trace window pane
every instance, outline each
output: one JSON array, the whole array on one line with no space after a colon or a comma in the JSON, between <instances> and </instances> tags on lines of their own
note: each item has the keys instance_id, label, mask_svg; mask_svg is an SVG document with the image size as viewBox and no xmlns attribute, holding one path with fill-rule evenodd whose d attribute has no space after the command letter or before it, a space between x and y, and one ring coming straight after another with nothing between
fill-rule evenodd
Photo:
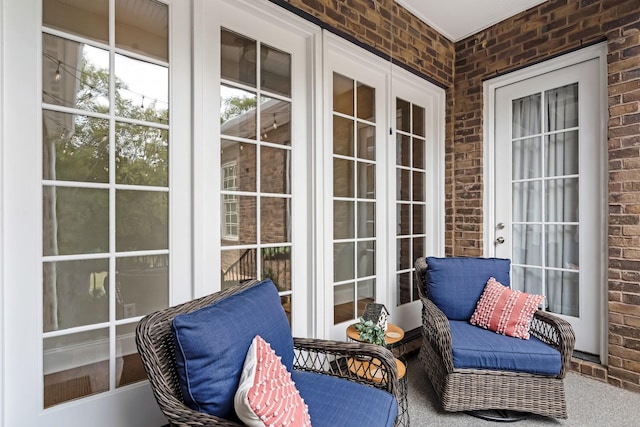
<instances>
[{"instance_id":1,"label":"window pane","mask_svg":"<svg viewBox=\"0 0 640 427\"><path fill-rule=\"evenodd\" d=\"M404 169L399 169L396 171L397 179L396 183L397 189L397 200L407 201L411 201L411 171Z\"/></svg>"},{"instance_id":2,"label":"window pane","mask_svg":"<svg viewBox=\"0 0 640 427\"><path fill-rule=\"evenodd\" d=\"M372 122L376 122L375 111L375 89L362 83L358 83L357 88L357 118L365 120Z\"/></svg>"},{"instance_id":3,"label":"window pane","mask_svg":"<svg viewBox=\"0 0 640 427\"><path fill-rule=\"evenodd\" d=\"M355 259L354 256L355 247L353 243L348 242L346 243L334 243L334 282L338 282L352 279L355 277L354 264Z\"/></svg>"},{"instance_id":4,"label":"window pane","mask_svg":"<svg viewBox=\"0 0 640 427\"><path fill-rule=\"evenodd\" d=\"M233 239L227 239L223 236L220 243L224 246L243 244L257 244L257 201L256 197L250 196L237 196L237 210L238 232L237 238ZM224 201L224 194L223 197L223 203Z\"/></svg>"},{"instance_id":5,"label":"window pane","mask_svg":"<svg viewBox=\"0 0 640 427\"><path fill-rule=\"evenodd\" d=\"M353 157L354 155L354 146L353 142L354 136L354 124L353 120L348 119L337 116L333 116L333 150L334 154Z\"/></svg>"},{"instance_id":6,"label":"window pane","mask_svg":"<svg viewBox=\"0 0 640 427\"><path fill-rule=\"evenodd\" d=\"M354 172L353 167L354 165L352 161L340 159L334 159L333 163L334 165L333 175L334 191L334 197L354 197Z\"/></svg>"},{"instance_id":7,"label":"window pane","mask_svg":"<svg viewBox=\"0 0 640 427\"><path fill-rule=\"evenodd\" d=\"M375 241L363 241L358 243L358 251L357 255L358 259L358 278L364 277L371 276L375 274Z\"/></svg>"},{"instance_id":8,"label":"window pane","mask_svg":"<svg viewBox=\"0 0 640 427\"><path fill-rule=\"evenodd\" d=\"M226 139L221 139L221 165L223 172L227 171L221 183L223 190L232 190L252 192L256 192L256 148L255 144L243 142L239 142Z\"/></svg>"},{"instance_id":9,"label":"window pane","mask_svg":"<svg viewBox=\"0 0 640 427\"><path fill-rule=\"evenodd\" d=\"M291 144L291 103L262 96L261 99L261 135L260 140L290 146Z\"/></svg>"},{"instance_id":10,"label":"window pane","mask_svg":"<svg viewBox=\"0 0 640 427\"><path fill-rule=\"evenodd\" d=\"M532 294L543 294L542 279L542 269L540 268L512 266L511 286L513 289Z\"/></svg>"},{"instance_id":11,"label":"window pane","mask_svg":"<svg viewBox=\"0 0 640 427\"><path fill-rule=\"evenodd\" d=\"M287 53L281 51L267 45L261 44L261 83L262 89L276 93L287 97L291 95L291 56Z\"/></svg>"},{"instance_id":12,"label":"window pane","mask_svg":"<svg viewBox=\"0 0 640 427\"><path fill-rule=\"evenodd\" d=\"M280 194L291 194L291 151L287 149L272 148L263 146L261 149L261 192Z\"/></svg>"},{"instance_id":13,"label":"window pane","mask_svg":"<svg viewBox=\"0 0 640 427\"><path fill-rule=\"evenodd\" d=\"M362 162L357 162L358 172L358 197L361 198L375 199L376 195L376 185L375 176L376 168L375 164L364 163Z\"/></svg>"},{"instance_id":14,"label":"window pane","mask_svg":"<svg viewBox=\"0 0 640 427\"><path fill-rule=\"evenodd\" d=\"M291 241L290 230L290 221L291 213L289 207L290 203L290 199L285 198L265 197L261 197L261 243L282 243Z\"/></svg>"},{"instance_id":15,"label":"window pane","mask_svg":"<svg viewBox=\"0 0 640 427\"><path fill-rule=\"evenodd\" d=\"M375 292L375 279L371 279L367 280L364 280L357 283L357 304L356 317L363 313L365 308L367 304L375 302L376 297Z\"/></svg>"},{"instance_id":16,"label":"window pane","mask_svg":"<svg viewBox=\"0 0 640 427\"><path fill-rule=\"evenodd\" d=\"M334 239L348 239L354 237L354 203L347 201L334 201Z\"/></svg>"},{"instance_id":17,"label":"window pane","mask_svg":"<svg viewBox=\"0 0 640 427\"><path fill-rule=\"evenodd\" d=\"M168 193L164 192L116 190L116 248L117 252L163 249L168 249Z\"/></svg>"},{"instance_id":18,"label":"window pane","mask_svg":"<svg viewBox=\"0 0 640 427\"><path fill-rule=\"evenodd\" d=\"M413 104L412 127L412 133L415 135L425 137L425 109L422 107Z\"/></svg>"},{"instance_id":19,"label":"window pane","mask_svg":"<svg viewBox=\"0 0 640 427\"><path fill-rule=\"evenodd\" d=\"M512 148L512 176L514 180L523 179L537 178L542 176L542 155L541 138L537 137L513 141Z\"/></svg>"},{"instance_id":20,"label":"window pane","mask_svg":"<svg viewBox=\"0 0 640 427\"><path fill-rule=\"evenodd\" d=\"M579 254L579 227L576 225L547 225L545 228L545 244L546 263L547 267L577 269L580 263Z\"/></svg>"},{"instance_id":21,"label":"window pane","mask_svg":"<svg viewBox=\"0 0 640 427\"><path fill-rule=\"evenodd\" d=\"M371 160L375 160L376 158L375 147L376 149L375 132L375 127L361 123L358 123L358 153L357 157L362 159Z\"/></svg>"},{"instance_id":22,"label":"window pane","mask_svg":"<svg viewBox=\"0 0 640 427\"><path fill-rule=\"evenodd\" d=\"M571 128L578 126L578 83L574 83L569 85L549 90L545 92L547 124L548 131L553 131Z\"/></svg>"},{"instance_id":23,"label":"window pane","mask_svg":"<svg viewBox=\"0 0 640 427\"><path fill-rule=\"evenodd\" d=\"M270 278L280 292L292 290L291 276L292 272L291 257L291 247L275 247L273 248L266 248L262 249L262 279Z\"/></svg>"},{"instance_id":24,"label":"window pane","mask_svg":"<svg viewBox=\"0 0 640 427\"><path fill-rule=\"evenodd\" d=\"M168 306L169 301L168 256L163 254L156 256L128 257L116 259L116 319L121 319L145 315Z\"/></svg>"},{"instance_id":25,"label":"window pane","mask_svg":"<svg viewBox=\"0 0 640 427\"><path fill-rule=\"evenodd\" d=\"M42 0L43 25L52 28L106 43L108 43L109 23L108 13L109 11L109 0L76 1L72 2L61 0Z\"/></svg>"},{"instance_id":26,"label":"window pane","mask_svg":"<svg viewBox=\"0 0 640 427\"><path fill-rule=\"evenodd\" d=\"M254 87L256 87L256 72L257 66L256 43L255 41L225 29L221 29L221 74L222 78Z\"/></svg>"},{"instance_id":27,"label":"window pane","mask_svg":"<svg viewBox=\"0 0 640 427\"><path fill-rule=\"evenodd\" d=\"M336 73L333 73L333 111L345 114L350 116L354 116L354 81L346 77Z\"/></svg>"},{"instance_id":28,"label":"window pane","mask_svg":"<svg viewBox=\"0 0 640 427\"><path fill-rule=\"evenodd\" d=\"M409 133L411 132L411 116L410 103L406 101L396 97L396 128L401 131Z\"/></svg>"},{"instance_id":29,"label":"window pane","mask_svg":"<svg viewBox=\"0 0 640 427\"><path fill-rule=\"evenodd\" d=\"M44 407L47 408L63 402L102 392L109 390L109 328L102 329L43 339L44 399ZM80 349L86 349L83 355Z\"/></svg>"},{"instance_id":30,"label":"window pane","mask_svg":"<svg viewBox=\"0 0 640 427\"><path fill-rule=\"evenodd\" d=\"M95 253L109 252L109 190L63 187L43 186L43 256Z\"/></svg>"},{"instance_id":31,"label":"window pane","mask_svg":"<svg viewBox=\"0 0 640 427\"><path fill-rule=\"evenodd\" d=\"M107 259L93 259L91 260L84 260L49 262L43 263L43 293L44 315L43 332L48 332L109 321L109 289L106 283L109 264Z\"/></svg>"},{"instance_id":32,"label":"window pane","mask_svg":"<svg viewBox=\"0 0 640 427\"><path fill-rule=\"evenodd\" d=\"M334 287L334 293L333 297L334 303L334 324L336 324L354 319L355 315L355 292L353 283L339 285Z\"/></svg>"},{"instance_id":33,"label":"window pane","mask_svg":"<svg viewBox=\"0 0 640 427\"><path fill-rule=\"evenodd\" d=\"M168 187L168 131L152 127L122 123L116 123L116 182L122 184L156 186Z\"/></svg>"},{"instance_id":34,"label":"window pane","mask_svg":"<svg viewBox=\"0 0 640 427\"><path fill-rule=\"evenodd\" d=\"M49 180L108 183L109 175L109 121L105 119L99 119L53 111L43 110L43 178Z\"/></svg>"},{"instance_id":35,"label":"window pane","mask_svg":"<svg viewBox=\"0 0 640 427\"><path fill-rule=\"evenodd\" d=\"M545 215L546 221L555 222L579 222L579 189L578 178L570 178L568 179L553 179L545 181L546 206Z\"/></svg>"},{"instance_id":36,"label":"window pane","mask_svg":"<svg viewBox=\"0 0 640 427\"><path fill-rule=\"evenodd\" d=\"M411 166L411 139L408 135L397 134L396 139L396 164L399 165L409 167Z\"/></svg>"},{"instance_id":37,"label":"window pane","mask_svg":"<svg viewBox=\"0 0 640 427\"><path fill-rule=\"evenodd\" d=\"M47 34L43 34L42 83L42 99L45 103L103 113L108 113L109 107L109 56L108 51ZM72 123L61 122L56 124L60 129L59 136L66 127L68 131L72 130Z\"/></svg>"},{"instance_id":38,"label":"window pane","mask_svg":"<svg viewBox=\"0 0 640 427\"><path fill-rule=\"evenodd\" d=\"M541 191L541 181L530 181L528 182L514 183L512 187L513 201L513 221L518 222L532 222L541 221L542 217L541 206L541 200L542 196Z\"/></svg>"},{"instance_id":39,"label":"window pane","mask_svg":"<svg viewBox=\"0 0 640 427\"><path fill-rule=\"evenodd\" d=\"M117 47L149 56L164 61L168 61L168 9L167 5L155 0L115 0L115 41Z\"/></svg>"},{"instance_id":40,"label":"window pane","mask_svg":"<svg viewBox=\"0 0 640 427\"><path fill-rule=\"evenodd\" d=\"M410 219L411 211L411 204L397 204L397 219L398 221L397 234L406 236L410 234L411 228L411 217Z\"/></svg>"},{"instance_id":41,"label":"window pane","mask_svg":"<svg viewBox=\"0 0 640 427\"><path fill-rule=\"evenodd\" d=\"M547 290L546 297L547 310L551 312L576 317L580 317L580 296L579 273L571 271L562 271L546 270L546 278Z\"/></svg>"},{"instance_id":42,"label":"window pane","mask_svg":"<svg viewBox=\"0 0 640 427\"><path fill-rule=\"evenodd\" d=\"M546 154L544 176L548 177L552 176L571 175L580 173L579 172L578 131L570 131L546 136L545 152Z\"/></svg>"},{"instance_id":43,"label":"window pane","mask_svg":"<svg viewBox=\"0 0 640 427\"><path fill-rule=\"evenodd\" d=\"M417 138L413 138L412 143L412 152L413 166L414 168L423 169L425 168L425 141Z\"/></svg>"},{"instance_id":44,"label":"window pane","mask_svg":"<svg viewBox=\"0 0 640 427\"><path fill-rule=\"evenodd\" d=\"M513 132L512 137L517 138L537 134L541 132L541 94L535 94L512 101L512 111L513 117L512 121L513 125Z\"/></svg>"},{"instance_id":45,"label":"window pane","mask_svg":"<svg viewBox=\"0 0 640 427\"><path fill-rule=\"evenodd\" d=\"M358 238L366 238L375 237L376 226L375 213L375 202L358 202L357 206L358 212Z\"/></svg>"},{"instance_id":46,"label":"window pane","mask_svg":"<svg viewBox=\"0 0 640 427\"><path fill-rule=\"evenodd\" d=\"M516 264L541 265L542 261L542 229L540 225L514 225L512 237L513 241L513 262Z\"/></svg>"},{"instance_id":47,"label":"window pane","mask_svg":"<svg viewBox=\"0 0 640 427\"><path fill-rule=\"evenodd\" d=\"M122 55L116 53L115 58L116 87L117 91L116 104L116 115L128 118L152 122L167 124L169 120L168 113L168 91L169 83L168 68Z\"/></svg>"},{"instance_id":48,"label":"window pane","mask_svg":"<svg viewBox=\"0 0 640 427\"><path fill-rule=\"evenodd\" d=\"M404 304L408 303L412 301L411 296L411 272L401 273L397 274L398 303L398 305Z\"/></svg>"},{"instance_id":49,"label":"window pane","mask_svg":"<svg viewBox=\"0 0 640 427\"><path fill-rule=\"evenodd\" d=\"M140 357L137 351L135 341L135 333L137 322L129 324L116 326L116 387L120 387L137 382L143 381L147 379L146 373Z\"/></svg>"},{"instance_id":50,"label":"window pane","mask_svg":"<svg viewBox=\"0 0 640 427\"><path fill-rule=\"evenodd\" d=\"M408 238L397 239L397 252L398 250L397 259L397 270L401 270L408 269L412 267L411 244L411 240Z\"/></svg>"},{"instance_id":51,"label":"window pane","mask_svg":"<svg viewBox=\"0 0 640 427\"><path fill-rule=\"evenodd\" d=\"M413 183L412 181L413 187L412 191L413 197L413 201L425 201L425 191L424 186L426 174L423 172L414 171L413 174Z\"/></svg>"},{"instance_id":52,"label":"window pane","mask_svg":"<svg viewBox=\"0 0 640 427\"><path fill-rule=\"evenodd\" d=\"M256 93L223 85L221 87L221 109L220 114L221 130L221 134L251 139L256 139L256 112L257 100Z\"/></svg>"},{"instance_id":53,"label":"window pane","mask_svg":"<svg viewBox=\"0 0 640 427\"><path fill-rule=\"evenodd\" d=\"M413 234L424 234L426 229L425 226L425 205L421 204L413 204Z\"/></svg>"},{"instance_id":54,"label":"window pane","mask_svg":"<svg viewBox=\"0 0 640 427\"><path fill-rule=\"evenodd\" d=\"M256 249L236 249L232 250L221 250L222 290L236 286L248 280L257 278Z\"/></svg>"}]
</instances>

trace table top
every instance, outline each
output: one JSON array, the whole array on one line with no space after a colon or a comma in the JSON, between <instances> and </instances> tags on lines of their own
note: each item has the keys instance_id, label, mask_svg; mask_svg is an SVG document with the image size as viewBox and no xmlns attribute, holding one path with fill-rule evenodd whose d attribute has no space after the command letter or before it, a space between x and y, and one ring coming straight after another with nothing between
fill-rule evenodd
<instances>
[{"instance_id":1,"label":"table top","mask_svg":"<svg viewBox=\"0 0 640 427\"><path fill-rule=\"evenodd\" d=\"M385 340L387 345L392 345L400 341L404 338L404 330L395 324L387 323L387 329L385 332ZM348 337L353 340L357 341L361 341L360 338L359 333L355 327L355 324L351 324L353 325L348 326L346 332Z\"/></svg>"},{"instance_id":2,"label":"table top","mask_svg":"<svg viewBox=\"0 0 640 427\"><path fill-rule=\"evenodd\" d=\"M348 358L348 364L349 370L359 376L365 378L370 379L376 382L380 382L382 379L382 373L379 368L381 362L377 359L369 360L362 360L355 358ZM395 360L398 372L398 379L402 379L406 373L406 367L404 363L396 357Z\"/></svg>"}]
</instances>

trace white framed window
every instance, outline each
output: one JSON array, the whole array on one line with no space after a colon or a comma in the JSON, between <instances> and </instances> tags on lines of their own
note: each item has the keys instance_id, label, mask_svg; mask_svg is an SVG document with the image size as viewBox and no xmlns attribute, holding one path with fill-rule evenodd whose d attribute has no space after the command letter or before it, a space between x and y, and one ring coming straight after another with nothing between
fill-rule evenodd
<instances>
[{"instance_id":1,"label":"white framed window","mask_svg":"<svg viewBox=\"0 0 640 427\"><path fill-rule=\"evenodd\" d=\"M223 213L224 220L223 227L223 238L227 240L237 240L238 238L239 223L238 206L238 197L234 194L226 194L227 191L234 191L238 189L237 162L229 162L222 165L222 175Z\"/></svg>"}]
</instances>

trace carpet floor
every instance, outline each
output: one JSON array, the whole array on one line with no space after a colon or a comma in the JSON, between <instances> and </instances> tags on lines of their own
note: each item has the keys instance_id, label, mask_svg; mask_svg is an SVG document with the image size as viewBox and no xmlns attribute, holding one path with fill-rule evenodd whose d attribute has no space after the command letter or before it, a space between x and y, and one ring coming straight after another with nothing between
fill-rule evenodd
<instances>
[{"instance_id":1,"label":"carpet floor","mask_svg":"<svg viewBox=\"0 0 640 427\"><path fill-rule=\"evenodd\" d=\"M420 365L417 354L412 354L407 358L408 390L408 402L411 427L433 426L454 427L498 426L528 427L541 426L602 427L606 426L625 427L640 426L640 394L626 390L571 372L565 379L565 389L569 417L565 421L532 415L525 419L510 423L488 421L463 413L449 413L442 410L429 381Z\"/></svg>"}]
</instances>

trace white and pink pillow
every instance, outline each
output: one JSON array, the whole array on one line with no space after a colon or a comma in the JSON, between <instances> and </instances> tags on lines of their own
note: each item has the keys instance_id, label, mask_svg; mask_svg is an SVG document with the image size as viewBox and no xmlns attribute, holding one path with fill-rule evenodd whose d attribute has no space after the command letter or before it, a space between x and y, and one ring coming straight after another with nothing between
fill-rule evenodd
<instances>
[{"instance_id":1,"label":"white and pink pillow","mask_svg":"<svg viewBox=\"0 0 640 427\"><path fill-rule=\"evenodd\" d=\"M487 283L474 312L470 319L470 323L495 332L501 334L524 339L530 339L529 328L534 314L544 299L543 295L529 294L513 290L501 284L492 276Z\"/></svg>"},{"instance_id":2,"label":"white and pink pillow","mask_svg":"<svg viewBox=\"0 0 640 427\"><path fill-rule=\"evenodd\" d=\"M239 418L248 426L266 427L270 426L307 427L311 426L308 409L291 378L291 375L267 342L258 335L253 340L246 357L238 388L234 400L234 407Z\"/></svg>"}]
</instances>

